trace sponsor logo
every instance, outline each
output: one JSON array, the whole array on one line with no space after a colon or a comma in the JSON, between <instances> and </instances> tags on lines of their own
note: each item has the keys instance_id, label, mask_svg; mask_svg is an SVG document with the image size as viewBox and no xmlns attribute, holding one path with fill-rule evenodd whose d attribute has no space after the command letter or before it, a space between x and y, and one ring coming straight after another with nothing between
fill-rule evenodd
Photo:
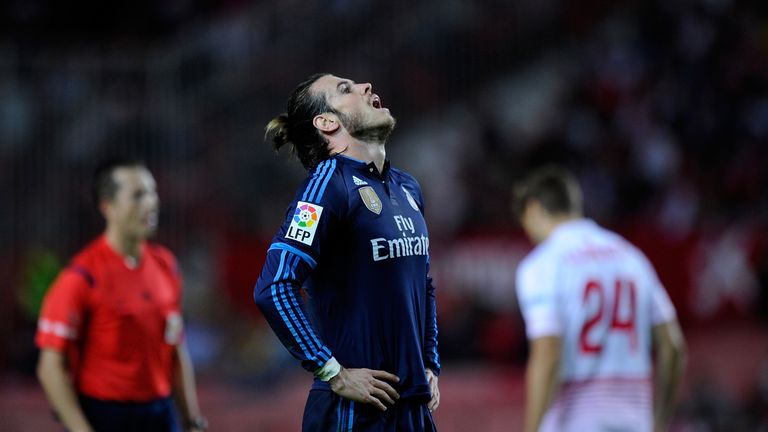
<instances>
[{"instance_id":1,"label":"sponsor logo","mask_svg":"<svg viewBox=\"0 0 768 432\"><path fill-rule=\"evenodd\" d=\"M382 212L382 204L379 198L371 186L366 186L359 189L358 190L362 200L366 207L372 212L378 215Z\"/></svg>"},{"instance_id":2,"label":"sponsor logo","mask_svg":"<svg viewBox=\"0 0 768 432\"><path fill-rule=\"evenodd\" d=\"M412 218L396 215L394 220L398 230L402 233L403 237L391 239L381 238L375 238L370 240L372 248L372 259L375 261L382 261L388 259L420 255L425 257L429 252L429 238L424 235L416 235L415 225Z\"/></svg>"},{"instance_id":3,"label":"sponsor logo","mask_svg":"<svg viewBox=\"0 0 768 432\"><path fill-rule=\"evenodd\" d=\"M416 202L412 196L405 187L401 187L406 196L407 200L412 208L416 211L418 212L419 210L418 206Z\"/></svg>"},{"instance_id":4,"label":"sponsor logo","mask_svg":"<svg viewBox=\"0 0 768 432\"><path fill-rule=\"evenodd\" d=\"M391 239L381 238L377 238L370 240L372 247L372 257L374 261L380 261L388 259L419 255L428 255L429 243L428 237L421 235L419 236L406 237Z\"/></svg>"},{"instance_id":5,"label":"sponsor logo","mask_svg":"<svg viewBox=\"0 0 768 432\"><path fill-rule=\"evenodd\" d=\"M355 176L353 176L353 181L355 185L360 186L364 185L368 185L369 184L365 181Z\"/></svg>"},{"instance_id":6,"label":"sponsor logo","mask_svg":"<svg viewBox=\"0 0 768 432\"><path fill-rule=\"evenodd\" d=\"M284 238L292 239L308 245L312 245L313 239L323 211L323 207L315 204L299 201L290 225Z\"/></svg>"}]
</instances>

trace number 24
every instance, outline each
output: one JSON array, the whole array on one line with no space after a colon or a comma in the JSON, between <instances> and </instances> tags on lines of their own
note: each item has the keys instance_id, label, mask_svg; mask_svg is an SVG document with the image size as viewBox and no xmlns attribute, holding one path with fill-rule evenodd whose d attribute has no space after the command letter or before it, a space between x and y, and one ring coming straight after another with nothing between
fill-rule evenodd
<instances>
[{"instance_id":1,"label":"number 24","mask_svg":"<svg viewBox=\"0 0 768 432\"><path fill-rule=\"evenodd\" d=\"M592 315L587 317L580 333L580 348L583 353L596 355L601 353L603 348L602 343L590 342L589 333L599 324L606 313L611 313L610 324L608 330L612 332L621 332L630 337L630 345L633 351L637 348L636 315L637 306L635 281L618 279L614 282L614 293L611 311L605 311L605 288L599 281L591 280L586 283L582 300L583 305L596 296L598 305L597 309ZM629 306L623 317L621 311L621 305L624 300L625 292L628 297Z\"/></svg>"}]
</instances>

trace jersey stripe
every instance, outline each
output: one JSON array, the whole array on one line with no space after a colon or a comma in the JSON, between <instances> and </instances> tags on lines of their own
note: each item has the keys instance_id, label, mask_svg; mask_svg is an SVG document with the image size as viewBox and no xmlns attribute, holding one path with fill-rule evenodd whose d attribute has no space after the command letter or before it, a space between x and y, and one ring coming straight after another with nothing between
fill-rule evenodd
<instances>
[{"instance_id":1,"label":"jersey stripe","mask_svg":"<svg viewBox=\"0 0 768 432\"><path fill-rule=\"evenodd\" d=\"M354 401L348 399L340 398L339 404L337 410L337 432L352 432L353 428L354 418Z\"/></svg>"},{"instance_id":2,"label":"jersey stripe","mask_svg":"<svg viewBox=\"0 0 768 432\"><path fill-rule=\"evenodd\" d=\"M330 350L324 345L321 342L315 333L306 316L302 311L293 290L289 290L288 294L295 309L301 320L302 321L298 323L301 328L303 323L302 333L308 335L308 339L314 342L315 350L315 358L319 359L322 365L332 357ZM299 261L298 255L286 272L284 279L288 279L288 273L293 280L296 278L295 271Z\"/></svg>"},{"instance_id":3,"label":"jersey stripe","mask_svg":"<svg viewBox=\"0 0 768 432\"><path fill-rule=\"evenodd\" d=\"M347 431L352 432L352 427L355 423L355 401L350 400L352 401L349 401L349 425Z\"/></svg>"},{"instance_id":4,"label":"jersey stripe","mask_svg":"<svg viewBox=\"0 0 768 432\"><path fill-rule=\"evenodd\" d=\"M434 343L436 344L432 346L431 355L432 353L432 360L436 365L438 369L441 369L441 364L439 360L439 356L437 350L437 343ZM433 324L434 336L435 341L437 341L438 333L436 318ZM439 371L435 371L433 372L437 372Z\"/></svg>"},{"instance_id":5,"label":"jersey stripe","mask_svg":"<svg viewBox=\"0 0 768 432\"><path fill-rule=\"evenodd\" d=\"M293 292L285 282L273 284L272 291L273 298L281 316L301 348L307 360L314 362L321 366L327 362L332 356L329 349L321 343L312 329ZM289 275L295 278L295 269L301 257L284 250L281 254L281 260L274 281L287 280Z\"/></svg>"},{"instance_id":6,"label":"jersey stripe","mask_svg":"<svg viewBox=\"0 0 768 432\"><path fill-rule=\"evenodd\" d=\"M271 293L273 301L282 319L297 342L307 358L311 357L307 349L292 323L288 318L279 297L278 290L279 288L282 292L282 284L273 283L271 289ZM285 262L286 253L288 252L284 251L281 253L279 267L272 282L277 282L277 281L282 273Z\"/></svg>"},{"instance_id":7,"label":"jersey stripe","mask_svg":"<svg viewBox=\"0 0 768 432\"><path fill-rule=\"evenodd\" d=\"M300 319L296 316L301 315L301 311L291 307L287 296L286 291L290 291L285 284L279 282L278 287L279 299L283 307L288 311L288 315L292 325L295 328L297 333L296 338L299 342L301 346L306 358L311 361L316 362L317 357L314 353L318 351L312 344L305 331L300 324Z\"/></svg>"},{"instance_id":8,"label":"jersey stripe","mask_svg":"<svg viewBox=\"0 0 768 432\"><path fill-rule=\"evenodd\" d=\"M320 202L322 198L328 183L330 180L335 170L336 164L337 163L335 159L331 159L331 167L328 174L325 178L319 191L317 195L318 196L314 198L316 202Z\"/></svg>"},{"instance_id":9,"label":"jersey stripe","mask_svg":"<svg viewBox=\"0 0 768 432\"><path fill-rule=\"evenodd\" d=\"M305 314L300 314L300 316L303 326L306 330L314 345L314 348L318 351L322 350L323 346L313 331L311 327L308 322ZM298 302L293 292L294 291L289 291L290 300L294 308L300 311Z\"/></svg>"},{"instance_id":10,"label":"jersey stripe","mask_svg":"<svg viewBox=\"0 0 768 432\"><path fill-rule=\"evenodd\" d=\"M331 163L336 161L330 160L323 161L317 168L314 174L312 179L308 185L303 195L302 201L311 202L316 202L313 198L320 184L329 173L329 169L331 165Z\"/></svg>"},{"instance_id":11,"label":"jersey stripe","mask_svg":"<svg viewBox=\"0 0 768 432\"><path fill-rule=\"evenodd\" d=\"M347 431L351 432L353 431L354 417L354 401L350 400L349 403L349 411L348 426Z\"/></svg>"},{"instance_id":12,"label":"jersey stripe","mask_svg":"<svg viewBox=\"0 0 768 432\"><path fill-rule=\"evenodd\" d=\"M314 336L307 328L302 325L302 321L306 324L306 320L299 305L295 300L292 289L287 289L287 284L280 283L280 289L281 299L285 307L289 312L294 324L307 346L311 349L312 353L316 353L321 349L321 345ZM283 275L282 280L287 280L289 274L293 272L292 267L294 269L299 260L299 257L291 254L288 259L288 264ZM293 298L293 304L289 301L289 297ZM307 357L316 357L310 356L307 352Z\"/></svg>"},{"instance_id":13,"label":"jersey stripe","mask_svg":"<svg viewBox=\"0 0 768 432\"><path fill-rule=\"evenodd\" d=\"M271 288L271 294L275 305L281 318L286 325L296 341L297 341L300 347L305 354L306 357L309 357L307 350L299 336L287 316L280 302L277 290L278 285L273 284Z\"/></svg>"},{"instance_id":14,"label":"jersey stripe","mask_svg":"<svg viewBox=\"0 0 768 432\"><path fill-rule=\"evenodd\" d=\"M288 300L288 296L293 290L289 288L286 283L280 283L278 288L283 306L287 309L293 325L297 330L303 342L308 349L305 353L308 359L313 360L317 357L315 353L320 350L320 346L313 346L313 342L309 336L307 330L303 327L299 317L303 317L302 309L296 304L295 308ZM292 268L299 262L299 257L288 253L288 261L281 280L287 280Z\"/></svg>"},{"instance_id":15,"label":"jersey stripe","mask_svg":"<svg viewBox=\"0 0 768 432\"><path fill-rule=\"evenodd\" d=\"M283 250L288 251L302 258L311 268L315 268L317 264L316 261L307 254L301 251L297 248L285 243L280 242L276 242L269 246L268 252L272 250Z\"/></svg>"},{"instance_id":16,"label":"jersey stripe","mask_svg":"<svg viewBox=\"0 0 768 432\"><path fill-rule=\"evenodd\" d=\"M325 162L321 162L315 169L309 182L306 187L301 200L303 201L307 201L308 196L314 185L317 181L320 176L320 172L324 169Z\"/></svg>"}]
</instances>

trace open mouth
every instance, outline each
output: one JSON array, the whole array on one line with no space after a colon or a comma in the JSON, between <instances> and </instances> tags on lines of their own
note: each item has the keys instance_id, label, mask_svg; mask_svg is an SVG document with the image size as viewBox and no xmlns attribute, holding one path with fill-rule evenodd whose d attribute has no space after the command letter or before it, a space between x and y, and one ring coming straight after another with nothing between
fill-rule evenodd
<instances>
[{"instance_id":1,"label":"open mouth","mask_svg":"<svg viewBox=\"0 0 768 432\"><path fill-rule=\"evenodd\" d=\"M142 221L144 225L153 227L157 226L158 222L158 215L156 212L152 212L144 217Z\"/></svg>"},{"instance_id":2,"label":"open mouth","mask_svg":"<svg viewBox=\"0 0 768 432\"><path fill-rule=\"evenodd\" d=\"M372 106L376 109L380 109L382 106L381 101L378 95L373 95L372 100Z\"/></svg>"}]
</instances>

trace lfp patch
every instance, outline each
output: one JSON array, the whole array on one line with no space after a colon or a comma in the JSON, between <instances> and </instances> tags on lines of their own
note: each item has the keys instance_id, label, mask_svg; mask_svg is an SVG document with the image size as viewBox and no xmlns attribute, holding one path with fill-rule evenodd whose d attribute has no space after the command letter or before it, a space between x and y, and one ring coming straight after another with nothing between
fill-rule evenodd
<instances>
[{"instance_id":1,"label":"lfp patch","mask_svg":"<svg viewBox=\"0 0 768 432\"><path fill-rule=\"evenodd\" d=\"M299 201L291 222L285 237L308 245L312 245L316 230L320 220L323 209L323 207L315 204Z\"/></svg>"}]
</instances>

